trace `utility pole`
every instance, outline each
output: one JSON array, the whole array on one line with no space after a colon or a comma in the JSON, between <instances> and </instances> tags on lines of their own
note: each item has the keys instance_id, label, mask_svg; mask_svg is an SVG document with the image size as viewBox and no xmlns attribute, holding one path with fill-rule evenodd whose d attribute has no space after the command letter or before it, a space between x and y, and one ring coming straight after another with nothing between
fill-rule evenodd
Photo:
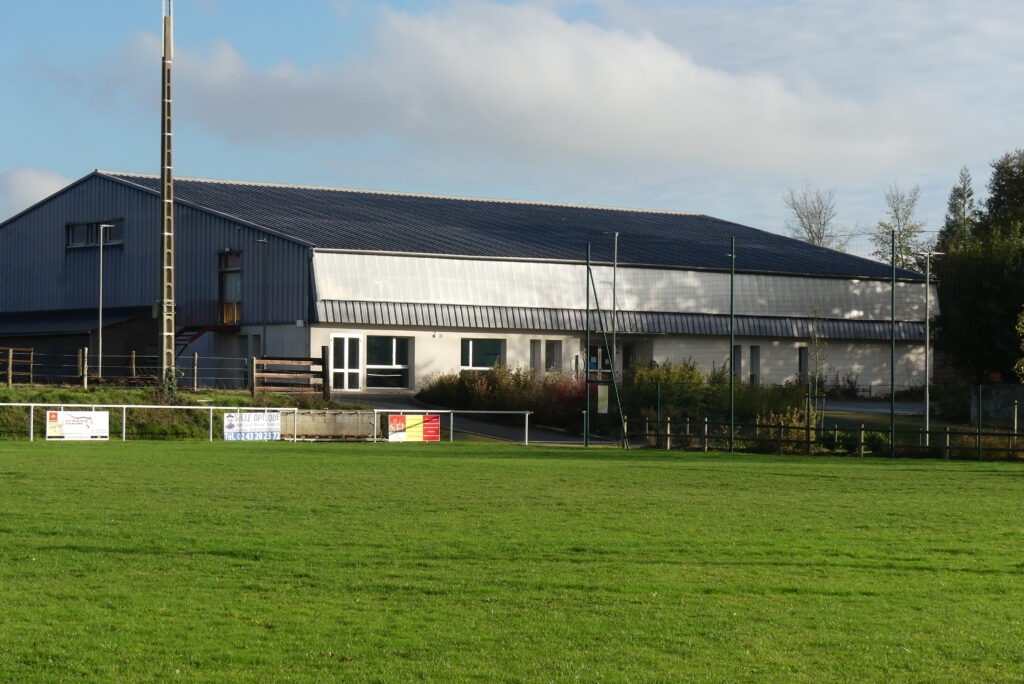
<instances>
[{"instance_id":1,"label":"utility pole","mask_svg":"<svg viewBox=\"0 0 1024 684\"><path fill-rule=\"evenodd\" d=\"M166 387L175 382L175 274L173 165L172 160L171 91L171 72L173 56L173 0L162 0L163 20L163 32L161 135L160 191L161 207L161 244L160 323L161 381Z\"/></svg>"}]
</instances>

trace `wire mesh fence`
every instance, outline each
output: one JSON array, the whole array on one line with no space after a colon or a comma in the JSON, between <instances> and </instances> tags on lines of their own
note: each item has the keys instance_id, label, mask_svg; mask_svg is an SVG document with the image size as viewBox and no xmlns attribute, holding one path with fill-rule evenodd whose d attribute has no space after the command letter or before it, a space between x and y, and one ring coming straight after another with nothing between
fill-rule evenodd
<instances>
[{"instance_id":1,"label":"wire mesh fence","mask_svg":"<svg viewBox=\"0 0 1024 684\"><path fill-rule=\"evenodd\" d=\"M890 431L861 425L851 428L842 428L837 424L827 427L818 424L748 423L737 424L732 432L729 422L667 418L662 421L643 419L627 421L627 437L631 445L670 450L695 451L729 451L770 454L832 455L973 460L1024 460L1024 435L1011 430L1000 430L989 426L983 429L956 429L948 427L932 430L900 428L895 431L895 440L890 439Z\"/></svg>"}]
</instances>

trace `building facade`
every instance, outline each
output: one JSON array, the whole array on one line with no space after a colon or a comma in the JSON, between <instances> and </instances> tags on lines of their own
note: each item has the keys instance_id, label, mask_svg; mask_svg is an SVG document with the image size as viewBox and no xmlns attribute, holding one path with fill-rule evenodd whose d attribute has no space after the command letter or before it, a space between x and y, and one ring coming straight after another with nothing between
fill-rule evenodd
<instances>
[{"instance_id":1,"label":"building facade","mask_svg":"<svg viewBox=\"0 0 1024 684\"><path fill-rule=\"evenodd\" d=\"M328 346L334 391L410 390L432 375L462 369L488 369L495 363L566 372L609 366L602 330L615 340L615 360L620 368L637 363L693 361L707 370L729 364L730 301L736 322L736 368L741 382L777 384L823 372L884 394L889 393L892 283L888 266L699 214L443 197L180 178L176 182L178 347L182 355L200 354L206 379L230 385L227 369L252 356L318 356ZM159 204L156 176L96 171L0 225L0 346L27 346L54 351L96 346L100 240L103 232L104 353L154 353L157 333L151 309L158 296ZM922 275L900 270L896 282L897 388L923 384L925 285ZM736 238L736 276L730 277L730 240ZM592 262L592 286L587 277L588 243ZM583 348L589 321L592 349Z\"/></svg>"}]
</instances>

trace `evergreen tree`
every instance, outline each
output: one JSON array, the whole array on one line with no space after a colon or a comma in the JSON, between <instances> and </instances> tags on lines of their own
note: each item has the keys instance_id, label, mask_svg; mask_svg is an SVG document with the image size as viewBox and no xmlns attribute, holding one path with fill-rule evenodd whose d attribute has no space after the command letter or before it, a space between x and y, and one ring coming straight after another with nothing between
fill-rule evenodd
<instances>
[{"instance_id":1,"label":"evergreen tree","mask_svg":"<svg viewBox=\"0 0 1024 684\"><path fill-rule=\"evenodd\" d=\"M1005 154L992 163L992 175L989 182L989 196L986 202L986 209L981 226L981 235L983 239L1000 237L1019 240L1024 236L1024 147Z\"/></svg>"},{"instance_id":2,"label":"evergreen tree","mask_svg":"<svg viewBox=\"0 0 1024 684\"><path fill-rule=\"evenodd\" d=\"M957 184L951 189L944 223L939 232L936 243L936 251L947 253L965 247L973 237L979 218L979 212L975 204L971 174L966 166L961 168Z\"/></svg>"}]
</instances>

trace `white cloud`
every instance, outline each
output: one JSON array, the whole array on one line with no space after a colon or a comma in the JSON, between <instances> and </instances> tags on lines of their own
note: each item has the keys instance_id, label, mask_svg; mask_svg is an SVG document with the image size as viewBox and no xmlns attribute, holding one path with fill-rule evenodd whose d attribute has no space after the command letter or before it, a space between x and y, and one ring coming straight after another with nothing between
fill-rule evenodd
<instances>
[{"instance_id":1,"label":"white cloud","mask_svg":"<svg viewBox=\"0 0 1024 684\"><path fill-rule=\"evenodd\" d=\"M4 220L43 199L70 183L70 180L56 173L41 169L22 167L0 173L0 220Z\"/></svg>"},{"instance_id":2,"label":"white cloud","mask_svg":"<svg viewBox=\"0 0 1024 684\"><path fill-rule=\"evenodd\" d=\"M433 15L385 11L372 55L333 67L301 69L286 61L266 70L254 70L228 41L216 41L205 54L176 52L178 114L197 119L217 133L239 142L302 141L352 141L381 136L447 153L493 154L530 161L573 159L580 163L675 166L682 164L729 171L802 173L839 169L853 175L888 167L895 159L934 156L938 115L925 121L910 113L922 107L920 94L887 97L868 102L828 94L808 83L795 86L772 74L750 70L730 71L708 67L647 30L624 30L565 20L555 11L543 6L493 4L473 0ZM108 70L108 77L119 82L152 80L133 65L150 65L159 47L155 36L143 35Z\"/></svg>"}]
</instances>

